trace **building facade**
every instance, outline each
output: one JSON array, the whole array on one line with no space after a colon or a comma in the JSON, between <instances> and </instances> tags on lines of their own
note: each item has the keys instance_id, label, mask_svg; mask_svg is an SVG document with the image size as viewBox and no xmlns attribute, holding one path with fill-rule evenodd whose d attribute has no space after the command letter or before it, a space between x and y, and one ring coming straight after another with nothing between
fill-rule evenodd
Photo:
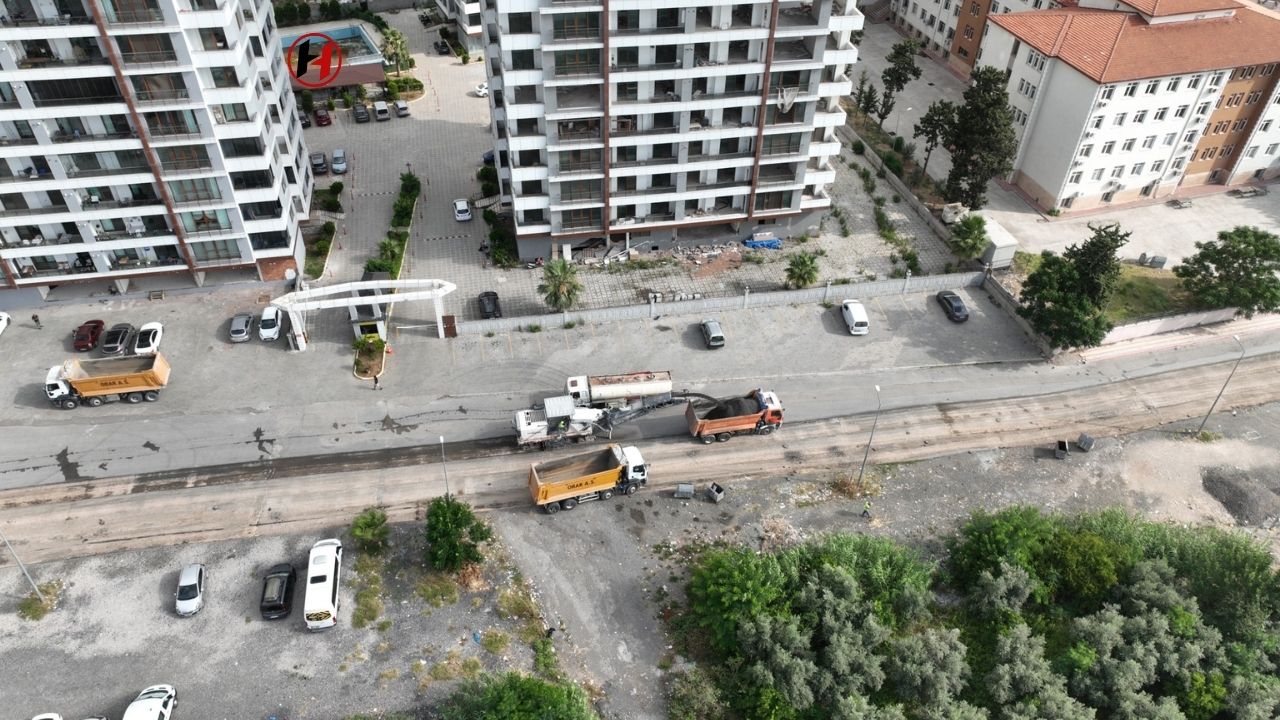
<instances>
[{"instance_id":1,"label":"building facade","mask_svg":"<svg viewBox=\"0 0 1280 720\"><path fill-rule=\"evenodd\" d=\"M1280 175L1280 18L1271 11L1226 0L1137 0L1116 10L1087 7L1000 15L989 22L981 63L1005 70L1019 144L1011 180L1041 207L1075 211L1145 198L1166 197L1182 187L1209 184L1229 185L1270 179Z\"/></svg>"},{"instance_id":2,"label":"building facade","mask_svg":"<svg viewBox=\"0 0 1280 720\"><path fill-rule=\"evenodd\" d=\"M728 3L691 6L675 0L486 0L484 27L493 127L503 199L513 207L521 257L547 257L576 238L643 235L671 237L687 226L767 224L830 206L826 187L833 182L840 145L834 131L847 119L838 101L853 90L848 71L858 55L849 35L862 27L863 17L849 0Z\"/></svg>"},{"instance_id":3,"label":"building facade","mask_svg":"<svg viewBox=\"0 0 1280 720\"><path fill-rule=\"evenodd\" d=\"M483 47L483 40L481 19L482 15L481 3L477 0L435 0L437 8L453 23L453 30L459 42L473 54L481 54Z\"/></svg>"},{"instance_id":4,"label":"building facade","mask_svg":"<svg viewBox=\"0 0 1280 720\"><path fill-rule=\"evenodd\" d=\"M1005 13L1058 8L1064 4L1053 0L889 0L889 19L904 34L919 41L924 51L948 64L951 68L963 76L968 76L980 58L983 33L988 17Z\"/></svg>"},{"instance_id":5,"label":"building facade","mask_svg":"<svg viewBox=\"0 0 1280 720\"><path fill-rule=\"evenodd\" d=\"M92 0L16 0L0 27L0 287L47 294L49 286L107 280L119 291L148 285L143 279L172 274L202 285L208 272L236 268L256 272L259 278L276 279L302 267L303 251L298 222L308 215L312 178L270 4L265 0Z\"/></svg>"}]
</instances>

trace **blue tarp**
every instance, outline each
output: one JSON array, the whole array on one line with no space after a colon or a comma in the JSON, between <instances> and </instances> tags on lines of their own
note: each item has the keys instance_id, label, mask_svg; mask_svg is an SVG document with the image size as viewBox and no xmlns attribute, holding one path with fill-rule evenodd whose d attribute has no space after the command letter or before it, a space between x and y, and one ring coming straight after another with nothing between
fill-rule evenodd
<instances>
[{"instance_id":1,"label":"blue tarp","mask_svg":"<svg viewBox=\"0 0 1280 720\"><path fill-rule=\"evenodd\" d=\"M754 239L748 238L742 242L747 248L756 249L782 249L782 242L779 238L759 239Z\"/></svg>"}]
</instances>

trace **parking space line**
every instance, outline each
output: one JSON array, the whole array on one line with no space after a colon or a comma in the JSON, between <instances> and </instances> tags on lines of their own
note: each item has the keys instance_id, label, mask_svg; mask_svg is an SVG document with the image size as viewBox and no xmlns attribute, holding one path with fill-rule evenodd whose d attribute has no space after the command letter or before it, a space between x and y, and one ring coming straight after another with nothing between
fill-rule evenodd
<instances>
[{"instance_id":1,"label":"parking space line","mask_svg":"<svg viewBox=\"0 0 1280 720\"><path fill-rule=\"evenodd\" d=\"M893 325L889 320L889 314L881 303L879 297L873 298L872 299L882 317L882 320L887 330L892 330Z\"/></svg>"}]
</instances>

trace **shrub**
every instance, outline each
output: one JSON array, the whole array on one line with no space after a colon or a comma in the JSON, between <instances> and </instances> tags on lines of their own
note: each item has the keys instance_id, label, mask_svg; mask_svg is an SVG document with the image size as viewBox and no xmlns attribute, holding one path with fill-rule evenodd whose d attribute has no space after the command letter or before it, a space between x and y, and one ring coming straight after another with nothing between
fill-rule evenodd
<instances>
[{"instance_id":1,"label":"shrub","mask_svg":"<svg viewBox=\"0 0 1280 720\"><path fill-rule=\"evenodd\" d=\"M330 240L320 240L315 243L315 248L318 253L322 255L327 255L331 246Z\"/></svg>"},{"instance_id":2,"label":"shrub","mask_svg":"<svg viewBox=\"0 0 1280 720\"><path fill-rule=\"evenodd\" d=\"M303 90L300 95L300 103L302 110L306 113L311 113L314 109L314 96L311 90Z\"/></svg>"},{"instance_id":3,"label":"shrub","mask_svg":"<svg viewBox=\"0 0 1280 720\"><path fill-rule=\"evenodd\" d=\"M365 272L385 272L389 273L394 271L395 266L393 261L380 258L371 258L366 261L364 268Z\"/></svg>"},{"instance_id":4,"label":"shrub","mask_svg":"<svg viewBox=\"0 0 1280 720\"><path fill-rule=\"evenodd\" d=\"M331 98L326 100L326 108L331 112L335 111L336 107L335 101Z\"/></svg>"},{"instance_id":5,"label":"shrub","mask_svg":"<svg viewBox=\"0 0 1280 720\"><path fill-rule=\"evenodd\" d=\"M905 138L899 135L894 138L892 145L893 150L897 153L901 153L905 144Z\"/></svg>"},{"instance_id":6,"label":"shrub","mask_svg":"<svg viewBox=\"0 0 1280 720\"><path fill-rule=\"evenodd\" d=\"M351 535L358 549L364 552L375 555L380 554L387 549L390 533L386 513L379 508L368 508L354 518L351 528Z\"/></svg>"},{"instance_id":7,"label":"shrub","mask_svg":"<svg viewBox=\"0 0 1280 720\"><path fill-rule=\"evenodd\" d=\"M409 195L400 195L393 204L393 213L392 226L397 227L404 227L409 226L412 220L412 215L415 203L415 196Z\"/></svg>"},{"instance_id":8,"label":"shrub","mask_svg":"<svg viewBox=\"0 0 1280 720\"><path fill-rule=\"evenodd\" d=\"M455 572L468 565L485 561L478 545L492 539L492 531L485 523L475 517L470 506L447 495L432 500L428 507L425 531L427 543L426 560L433 568L447 572Z\"/></svg>"},{"instance_id":9,"label":"shrub","mask_svg":"<svg viewBox=\"0 0 1280 720\"><path fill-rule=\"evenodd\" d=\"M499 190L498 184L494 182L483 182L481 188L482 195L486 197L490 197L498 194Z\"/></svg>"},{"instance_id":10,"label":"shrub","mask_svg":"<svg viewBox=\"0 0 1280 720\"><path fill-rule=\"evenodd\" d=\"M342 100L344 108L349 108L353 106L354 102L353 98L350 92L344 92L342 95Z\"/></svg>"},{"instance_id":11,"label":"shrub","mask_svg":"<svg viewBox=\"0 0 1280 720\"><path fill-rule=\"evenodd\" d=\"M470 54L465 51L460 55L461 62L465 65L469 63L470 59Z\"/></svg>"},{"instance_id":12,"label":"shrub","mask_svg":"<svg viewBox=\"0 0 1280 720\"><path fill-rule=\"evenodd\" d=\"M342 193L345 188L344 184L340 181L336 181L329 185L327 189L330 194L336 197Z\"/></svg>"},{"instance_id":13,"label":"shrub","mask_svg":"<svg viewBox=\"0 0 1280 720\"><path fill-rule=\"evenodd\" d=\"M886 153L885 157L883 158L885 169L897 176L902 177L903 173L903 166L901 157L896 154L890 153Z\"/></svg>"},{"instance_id":14,"label":"shrub","mask_svg":"<svg viewBox=\"0 0 1280 720\"><path fill-rule=\"evenodd\" d=\"M487 165L479 169L476 176L479 181L484 182L497 182L498 178L496 167Z\"/></svg>"},{"instance_id":15,"label":"shrub","mask_svg":"<svg viewBox=\"0 0 1280 720\"><path fill-rule=\"evenodd\" d=\"M865 147L864 143L860 140L854 140L851 146L852 151L857 155L863 155L865 151Z\"/></svg>"},{"instance_id":16,"label":"shrub","mask_svg":"<svg viewBox=\"0 0 1280 720\"><path fill-rule=\"evenodd\" d=\"M736 650L739 624L775 610L774 606L782 597L784 577L775 558L769 555L759 555L745 548L713 550L698 559L692 571L689 588L692 622L710 633L712 645L727 656Z\"/></svg>"}]
</instances>

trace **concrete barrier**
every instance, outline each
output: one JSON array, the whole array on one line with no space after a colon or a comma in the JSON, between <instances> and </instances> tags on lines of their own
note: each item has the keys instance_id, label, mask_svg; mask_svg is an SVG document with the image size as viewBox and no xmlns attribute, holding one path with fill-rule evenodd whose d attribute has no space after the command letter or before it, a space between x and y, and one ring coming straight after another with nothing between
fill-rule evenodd
<instances>
[{"instance_id":1,"label":"concrete barrier","mask_svg":"<svg viewBox=\"0 0 1280 720\"><path fill-rule=\"evenodd\" d=\"M538 325L544 328L560 327L569 322L588 323L650 318L669 315L698 315L756 307L825 302L838 302L846 298L864 299L899 294L929 292L982 285L984 274L980 271L884 280L849 284L832 284L804 289L753 293L749 289L741 295L725 296L587 310L579 310L541 315L458 322L457 329L459 335L507 332Z\"/></svg>"},{"instance_id":2,"label":"concrete barrier","mask_svg":"<svg viewBox=\"0 0 1280 720\"><path fill-rule=\"evenodd\" d=\"M1205 325L1226 322L1234 319L1237 311L1233 308L1179 314L1150 319L1118 326L1113 328L1102 341L1103 346L1134 339Z\"/></svg>"}]
</instances>

